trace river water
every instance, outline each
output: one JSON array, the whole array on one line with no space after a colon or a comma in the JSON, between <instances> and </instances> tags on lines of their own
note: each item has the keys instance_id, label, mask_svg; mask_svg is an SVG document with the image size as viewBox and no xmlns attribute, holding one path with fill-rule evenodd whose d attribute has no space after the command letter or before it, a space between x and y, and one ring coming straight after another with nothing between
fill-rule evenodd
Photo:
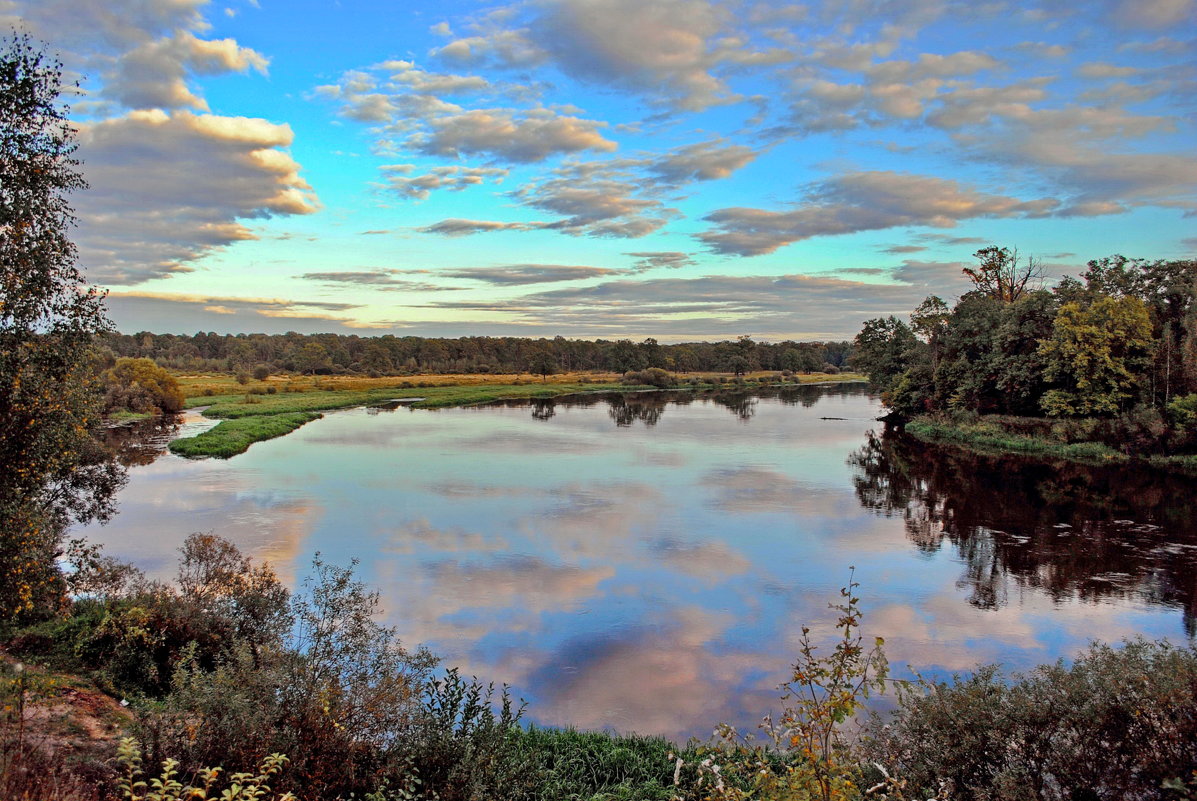
<instances>
[{"instance_id":1,"label":"river water","mask_svg":"<svg viewBox=\"0 0 1197 801\"><path fill-rule=\"evenodd\" d=\"M114 522L83 533L156 576L171 576L179 545L193 531L224 535L294 584L306 575L315 552L334 564L360 560L359 575L380 591L386 620L408 644L422 643L467 674L510 684L538 723L705 739L720 721L748 728L778 706L776 686L786 679L805 623L816 637L831 637L835 614L827 610L855 567L867 636L883 636L895 672L942 676L996 661L1015 671L1074 654L1093 639L1111 642L1138 635L1183 641L1192 634L1197 593L1197 483L1143 471L1040 466L1015 460L982 459L880 433L879 402L860 385L826 385L748 395L626 394L430 411L401 407L339 411L230 460L186 460L162 451L171 430L135 432L127 458L133 465Z\"/></svg>"}]
</instances>

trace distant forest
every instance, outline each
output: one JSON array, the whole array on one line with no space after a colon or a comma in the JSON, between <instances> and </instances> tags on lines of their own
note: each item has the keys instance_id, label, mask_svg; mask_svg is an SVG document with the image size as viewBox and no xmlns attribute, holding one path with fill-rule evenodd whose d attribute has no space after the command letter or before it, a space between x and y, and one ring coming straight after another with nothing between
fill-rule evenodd
<instances>
[{"instance_id":1,"label":"distant forest","mask_svg":"<svg viewBox=\"0 0 1197 801\"><path fill-rule=\"evenodd\" d=\"M142 332L134 334L106 334L100 340L112 360L119 357L151 358L163 367L180 371L213 372L397 375L428 373L548 373L586 371L628 372L655 367L678 372L730 372L738 374L760 370L834 373L845 367L853 351L853 342L756 342L746 335L733 341L662 344L651 338L636 342L624 339L615 341L502 337L465 337L454 339L326 334L305 335L292 332L280 335L252 334L224 335L200 332L190 336Z\"/></svg>"}]
</instances>

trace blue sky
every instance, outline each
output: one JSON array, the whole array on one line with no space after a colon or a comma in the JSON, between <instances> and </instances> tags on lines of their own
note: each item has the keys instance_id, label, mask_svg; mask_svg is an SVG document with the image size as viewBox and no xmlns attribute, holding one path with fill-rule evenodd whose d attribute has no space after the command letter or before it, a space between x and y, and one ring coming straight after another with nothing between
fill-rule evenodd
<instances>
[{"instance_id":1,"label":"blue sky","mask_svg":"<svg viewBox=\"0 0 1197 801\"><path fill-rule=\"evenodd\" d=\"M315 332L687 339L850 338L865 318L906 312L931 292L950 299L962 291L960 271L979 247L1004 244L1041 261L1052 275L1077 274L1086 260L1116 253L1152 258L1191 258L1197 249L1194 0L1102 0L1086 3L957 3L917 0L796 4L691 0L534 0L510 4L149 0L0 0L0 22L45 40L83 85L71 102L90 191L75 196L81 262L91 280L110 289L111 316L122 331Z\"/></svg>"}]
</instances>

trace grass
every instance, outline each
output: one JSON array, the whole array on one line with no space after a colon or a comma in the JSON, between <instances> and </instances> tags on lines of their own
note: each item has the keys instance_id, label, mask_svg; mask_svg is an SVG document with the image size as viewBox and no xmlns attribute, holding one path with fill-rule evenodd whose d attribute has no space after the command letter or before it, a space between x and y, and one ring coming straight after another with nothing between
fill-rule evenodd
<instances>
[{"instance_id":1,"label":"grass","mask_svg":"<svg viewBox=\"0 0 1197 801\"><path fill-rule=\"evenodd\" d=\"M528 768L537 777L536 788L529 796L539 801L668 801L678 793L672 782L673 762L668 755L678 753L679 748L663 738L566 729L541 728L532 726L515 734L516 746L528 762ZM686 753L687 761L695 761L690 753Z\"/></svg>"},{"instance_id":2,"label":"grass","mask_svg":"<svg viewBox=\"0 0 1197 801\"><path fill-rule=\"evenodd\" d=\"M353 376L272 376L265 380L239 384L233 376L222 374L176 374L188 408L204 406L203 416L224 421L204 434L172 441L170 451L183 456L228 458L244 452L253 442L284 435L326 411L356 407L401 398L421 398L412 406L429 409L482 404L505 399L540 399L583 393L655 388L620 385L618 373L571 373L548 377L548 381L533 375L442 375L372 378ZM789 382L803 384L864 380L860 375L844 373L836 375L816 374L794 376ZM699 385L684 384L676 388L683 390L715 388L716 373L700 373L687 376L699 379ZM758 373L751 376L769 382L775 373Z\"/></svg>"},{"instance_id":3,"label":"grass","mask_svg":"<svg viewBox=\"0 0 1197 801\"><path fill-rule=\"evenodd\" d=\"M1127 463L1131 457L1102 443L1092 442L1064 443L1041 437L1012 434L1002 429L1000 425L983 419L972 423L957 423L923 417L906 424L907 432L922 440L936 442L946 442L989 454L1017 453L1042 458L1053 458L1093 465Z\"/></svg>"},{"instance_id":4,"label":"grass","mask_svg":"<svg viewBox=\"0 0 1197 801\"><path fill-rule=\"evenodd\" d=\"M178 439L170 442L168 447L172 453L190 458L203 457L230 458L246 451L253 443L285 435L307 423L320 417L320 413L304 411L274 414L225 420L213 428L196 436Z\"/></svg>"}]
</instances>

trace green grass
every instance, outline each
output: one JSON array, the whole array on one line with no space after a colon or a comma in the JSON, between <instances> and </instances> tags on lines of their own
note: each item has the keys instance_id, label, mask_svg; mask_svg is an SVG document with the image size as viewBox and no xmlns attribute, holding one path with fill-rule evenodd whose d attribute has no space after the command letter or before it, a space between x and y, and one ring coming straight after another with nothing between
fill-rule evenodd
<instances>
[{"instance_id":1,"label":"green grass","mask_svg":"<svg viewBox=\"0 0 1197 801\"><path fill-rule=\"evenodd\" d=\"M668 756L680 750L664 738L579 731L571 729L540 728L533 726L516 734L516 747L526 760L530 771L536 776L536 787L527 796L538 801L666 801L677 795L672 783L673 761Z\"/></svg>"},{"instance_id":2,"label":"green grass","mask_svg":"<svg viewBox=\"0 0 1197 801\"><path fill-rule=\"evenodd\" d=\"M999 425L982 420L975 423L959 424L927 418L920 418L906 424L906 431L919 439L935 442L946 442L986 453L1016 453L1042 458L1053 458L1089 464L1116 464L1130 461L1130 457L1102 443L1092 442L1063 443L1044 438L1014 434L1004 431Z\"/></svg>"},{"instance_id":3,"label":"green grass","mask_svg":"<svg viewBox=\"0 0 1197 801\"><path fill-rule=\"evenodd\" d=\"M172 453L190 458L205 457L228 458L245 452L253 443L285 435L305 424L322 416L314 412L290 412L224 420L213 428L196 436L177 439L168 444Z\"/></svg>"}]
</instances>

